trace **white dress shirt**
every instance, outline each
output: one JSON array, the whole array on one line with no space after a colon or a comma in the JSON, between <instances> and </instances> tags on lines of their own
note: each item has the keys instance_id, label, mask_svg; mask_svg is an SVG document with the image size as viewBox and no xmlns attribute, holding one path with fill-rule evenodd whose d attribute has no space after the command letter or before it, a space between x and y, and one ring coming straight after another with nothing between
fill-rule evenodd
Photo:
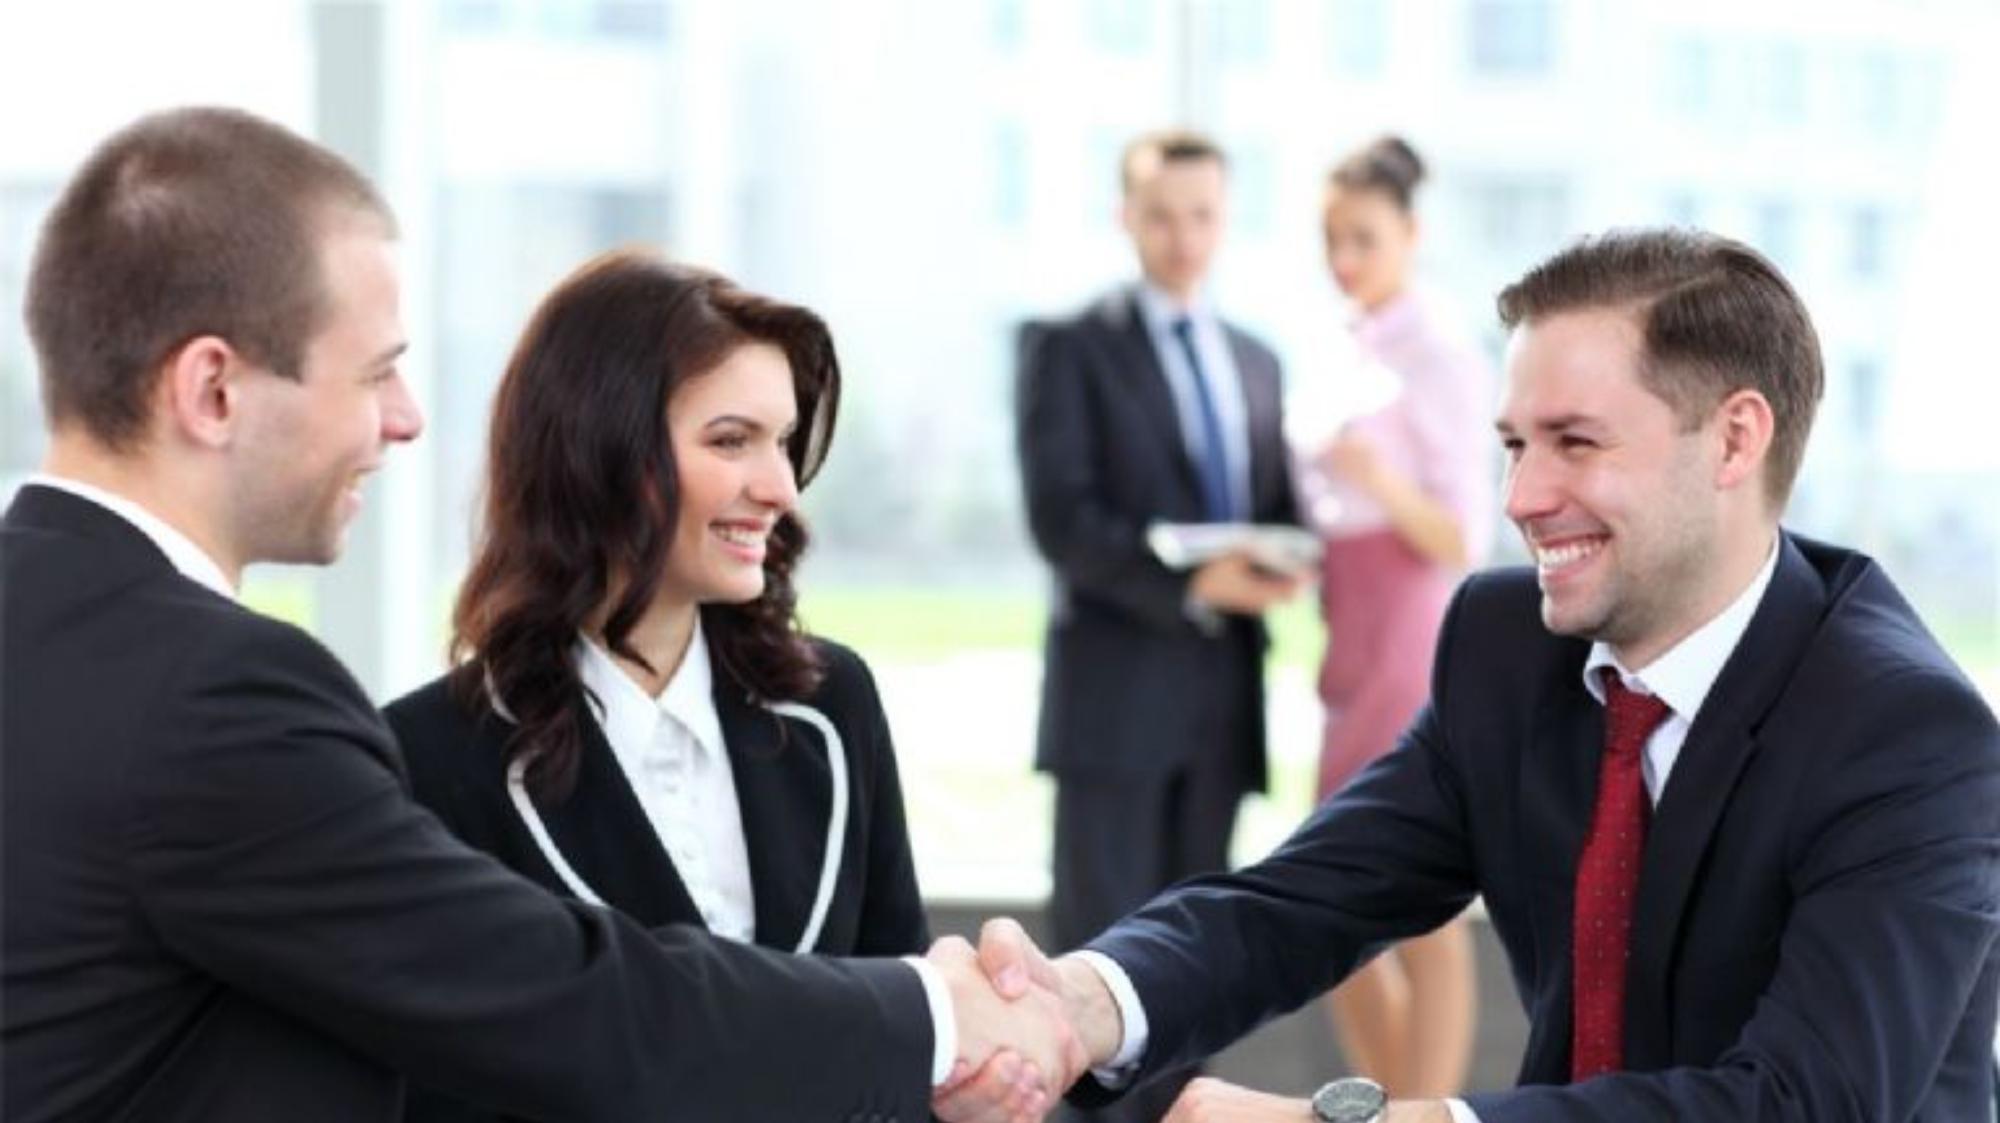
<instances>
[{"instance_id":1,"label":"white dress shirt","mask_svg":"<svg viewBox=\"0 0 2000 1123\"><path fill-rule=\"evenodd\" d=\"M580 637L574 654L580 677L596 701L593 711L630 786L711 932L746 943L754 939L754 898L744 829L731 766L713 699L713 671L698 615L694 632L680 666L656 699L646 694L596 641ZM954 1003L942 974L921 956L905 956L922 983L934 1031L932 1086L943 1084L956 1060L957 1041Z\"/></svg>"},{"instance_id":2,"label":"white dress shirt","mask_svg":"<svg viewBox=\"0 0 2000 1123\"><path fill-rule=\"evenodd\" d=\"M744 830L731 765L714 702L711 664L698 613L692 637L679 667L656 698L647 694L595 639L579 638L574 655L579 676L595 703L591 708L630 786L705 923L712 932L740 942L754 941L754 898Z\"/></svg>"},{"instance_id":3,"label":"white dress shirt","mask_svg":"<svg viewBox=\"0 0 2000 1123\"><path fill-rule=\"evenodd\" d=\"M231 600L236 599L237 592L218 563L183 533L134 501L80 481L44 473L34 473L24 481L24 486L35 485L62 491L97 504L122 518L143 534L160 550L179 573Z\"/></svg>"},{"instance_id":4,"label":"white dress shirt","mask_svg":"<svg viewBox=\"0 0 2000 1123\"><path fill-rule=\"evenodd\" d=\"M1605 695L1597 670L1607 666L1617 669L1627 688L1641 694L1655 694L1668 704L1670 713L1647 741L1643 766L1644 779L1650 798L1656 806L1693 722L1719 674L1738 645L1775 572L1778 551L1776 539L1757 575L1721 612L1639 672L1624 668L1606 643L1593 643L1582 670L1587 690L1602 705ZM1078 955L1098 972L1121 1012L1125 1036L1109 1066L1093 1071L1100 1081L1115 1088L1129 1078L1131 1068L1144 1053L1149 1029L1144 1009L1127 974L1115 961L1099 953L1083 952ZM1446 1104L1454 1123L1480 1123L1479 1118L1462 1099L1447 1099Z\"/></svg>"}]
</instances>

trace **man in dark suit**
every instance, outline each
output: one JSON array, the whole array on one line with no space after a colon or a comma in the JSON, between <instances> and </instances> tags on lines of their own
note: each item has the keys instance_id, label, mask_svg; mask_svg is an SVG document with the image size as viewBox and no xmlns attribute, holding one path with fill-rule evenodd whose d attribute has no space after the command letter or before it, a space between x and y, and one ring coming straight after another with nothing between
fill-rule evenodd
<instances>
[{"instance_id":1,"label":"man in dark suit","mask_svg":"<svg viewBox=\"0 0 2000 1123\"><path fill-rule=\"evenodd\" d=\"M27 302L52 438L43 474L21 490L0 527L0 812L4 812L4 943L0 945L0 1113L10 1120L395 1120L406 1072L473 1101L535 1119L921 1119L953 1061L991 1057L1000 1034L1045 1071L1063 1066L1056 1000L1001 1004L961 940L911 963L782 956L675 926L649 932L607 910L561 901L456 842L410 799L401 760L380 718L336 660L304 633L241 608L232 598L240 569L255 560L325 563L337 554L363 478L422 425L396 364L403 347L388 212L368 182L331 154L246 113L186 109L143 119L100 146L58 199L37 247ZM998 1086L1031 1100L1020 1064Z\"/></svg>"},{"instance_id":2,"label":"man in dark suit","mask_svg":"<svg viewBox=\"0 0 2000 1123\"><path fill-rule=\"evenodd\" d=\"M1189 573L1170 568L1147 545L1152 523L1291 522L1294 501L1280 425L1280 370L1269 348L1218 317L1202 291L1224 220L1225 166L1221 149L1199 135L1175 132L1140 137L1124 153L1122 217L1144 279L1109 294L1073 318L1024 330L1018 390L1018 445L1031 533L1054 573L1036 764L1056 780L1052 921L1059 940L1079 943L1178 878L1223 868L1240 797L1265 785L1262 611L1298 591L1297 577L1260 568L1247 554L1231 554ZM1157 1119L1181 1081L1165 1077L1104 1118Z\"/></svg>"},{"instance_id":3,"label":"man in dark suit","mask_svg":"<svg viewBox=\"0 0 2000 1123\"><path fill-rule=\"evenodd\" d=\"M983 959L1065 987L1100 1075L1073 1093L1087 1100L1113 1095L1113 1085L1202 1056L1339 980L1373 949L1436 925L1482 895L1532 1023L1518 1088L1447 1102L1388 1103L1385 1123L1512 1120L1955 1121L1990 1119L2000 958L2000 733L1987 706L1872 560L1778 528L1823 383L1818 343L1802 304L1770 263L1742 244L1693 232L1632 232L1589 240L1548 260L1500 296L1502 319L1514 332L1500 433L1511 462L1506 503L1537 564L1468 579L1453 604L1435 658L1432 699L1396 749L1325 806L1270 858L1236 875L1199 879L1164 895L1077 954L1049 964L1008 921L993 924ZM1315 1104L1204 1081L1191 1086L1170 1119L1371 1119L1372 1091L1346 1082Z\"/></svg>"}]
</instances>

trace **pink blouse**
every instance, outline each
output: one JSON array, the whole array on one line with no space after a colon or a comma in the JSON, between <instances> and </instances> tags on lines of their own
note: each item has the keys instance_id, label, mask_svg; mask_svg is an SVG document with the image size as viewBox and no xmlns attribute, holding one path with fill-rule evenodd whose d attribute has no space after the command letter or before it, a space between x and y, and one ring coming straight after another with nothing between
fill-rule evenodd
<instances>
[{"instance_id":1,"label":"pink blouse","mask_svg":"<svg viewBox=\"0 0 2000 1123\"><path fill-rule=\"evenodd\" d=\"M1469 342L1446 330L1429 300L1411 291L1358 318L1352 330L1363 350L1396 374L1400 389L1385 406L1348 421L1341 431L1355 433L1369 441L1383 461L1458 514L1470 565L1481 563L1491 545L1496 494L1492 471L1497 443L1491 427L1494 389L1491 369ZM1319 468L1312 450L1301 450L1300 479L1319 532L1332 539L1380 531L1391 525L1387 513L1367 492ZM1328 495L1337 502L1314 501Z\"/></svg>"}]
</instances>

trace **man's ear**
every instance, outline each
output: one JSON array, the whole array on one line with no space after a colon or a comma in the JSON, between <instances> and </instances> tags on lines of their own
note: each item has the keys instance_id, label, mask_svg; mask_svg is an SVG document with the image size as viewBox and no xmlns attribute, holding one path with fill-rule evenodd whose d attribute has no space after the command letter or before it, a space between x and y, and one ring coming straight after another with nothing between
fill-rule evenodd
<instances>
[{"instance_id":1,"label":"man's ear","mask_svg":"<svg viewBox=\"0 0 2000 1123\"><path fill-rule=\"evenodd\" d=\"M158 400L167 428L181 439L203 447L220 448L229 444L241 407L241 380L249 371L247 362L221 336L203 335L186 342L166 359L160 378Z\"/></svg>"},{"instance_id":2,"label":"man's ear","mask_svg":"<svg viewBox=\"0 0 2000 1123\"><path fill-rule=\"evenodd\" d=\"M1770 404L1761 392L1745 388L1728 395L1716 409L1715 422L1721 443L1721 457L1717 467L1716 485L1726 490L1741 486L1747 481L1759 483L1774 431L1774 421Z\"/></svg>"}]
</instances>

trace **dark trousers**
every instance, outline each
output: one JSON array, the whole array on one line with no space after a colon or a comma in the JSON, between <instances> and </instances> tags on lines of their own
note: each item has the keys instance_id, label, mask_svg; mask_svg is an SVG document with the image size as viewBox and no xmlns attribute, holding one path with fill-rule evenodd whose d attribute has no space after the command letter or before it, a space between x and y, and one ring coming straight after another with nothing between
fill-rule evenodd
<instances>
[{"instance_id":1,"label":"dark trousers","mask_svg":"<svg viewBox=\"0 0 2000 1123\"><path fill-rule=\"evenodd\" d=\"M1150 899L1163 888L1186 877L1225 868L1237 810L1246 785L1238 752L1219 750L1172 773L1155 777L1095 774L1057 775L1053 888L1050 916L1056 949L1073 949ZM1075 1123L1157 1123L1199 1067L1163 1072L1109 1106L1088 1112L1064 1103L1055 1117Z\"/></svg>"}]
</instances>

